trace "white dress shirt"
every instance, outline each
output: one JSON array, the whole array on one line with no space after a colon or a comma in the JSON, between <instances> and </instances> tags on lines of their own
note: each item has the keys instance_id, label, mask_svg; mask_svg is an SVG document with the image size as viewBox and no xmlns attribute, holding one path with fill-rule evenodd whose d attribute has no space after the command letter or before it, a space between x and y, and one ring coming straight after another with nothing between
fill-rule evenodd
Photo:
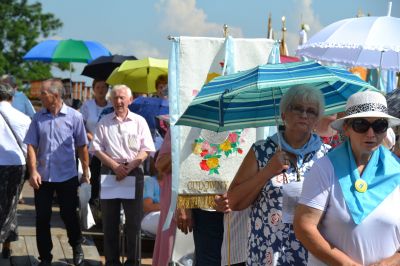
<instances>
[{"instance_id":1,"label":"white dress shirt","mask_svg":"<svg viewBox=\"0 0 400 266\"><path fill-rule=\"evenodd\" d=\"M114 112L107 115L102 118L97 125L94 137L92 142L92 146L89 149L90 152L101 151L105 152L110 157L119 163L125 162L129 162L135 159L138 154L142 151L150 152L154 152L155 148L151 134L148 126L146 120L142 117L129 111L127 116L124 121L120 121L116 116Z\"/></svg>"}]
</instances>

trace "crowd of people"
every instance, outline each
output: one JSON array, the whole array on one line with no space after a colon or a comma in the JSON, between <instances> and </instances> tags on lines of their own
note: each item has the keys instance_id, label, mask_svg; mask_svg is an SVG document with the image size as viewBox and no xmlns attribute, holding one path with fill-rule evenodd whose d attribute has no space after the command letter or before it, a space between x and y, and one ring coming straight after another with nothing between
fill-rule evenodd
<instances>
[{"instance_id":1,"label":"crowd of people","mask_svg":"<svg viewBox=\"0 0 400 266\"><path fill-rule=\"evenodd\" d=\"M144 117L132 111L133 96L130 88L124 85L113 86L111 90L104 80L93 80L93 98L78 105L66 100L66 83L59 79L43 80L40 95L42 108L36 112L24 94L18 91L16 80L10 75L4 75L0 84L0 134L2 138L0 145L0 240L4 259L11 255L10 243L18 238L16 217L17 205L25 178L34 189L36 217L36 234L40 265L52 265L50 222L53 198L56 194L72 251L74 265L82 265L84 258L82 247L82 234L77 213L78 203L78 186L82 183L92 183L90 204L101 208L101 215L106 266L140 265L140 238L142 230L156 237L152 263L156 266L168 266L171 260L177 228L184 233L193 232L195 265L205 266L222 265L400 265L400 213L395 211L400 207L400 161L393 129L400 124L400 119L388 114L386 99L381 93L369 91L356 93L349 97L343 113L325 116L324 98L320 91L305 85L292 87L280 100L280 114L283 124L275 134L253 144L244 159L225 194L215 196L215 211L196 209L177 209L169 228L162 231L171 202L171 139L168 120L152 117ZM120 230L121 205L124 212L127 244L125 261L121 263ZM157 92L151 98L168 99L167 76L160 76L156 82ZM106 193L108 186L122 186L118 192ZM78 160L82 168L82 174L78 176Z\"/></svg>"}]
</instances>

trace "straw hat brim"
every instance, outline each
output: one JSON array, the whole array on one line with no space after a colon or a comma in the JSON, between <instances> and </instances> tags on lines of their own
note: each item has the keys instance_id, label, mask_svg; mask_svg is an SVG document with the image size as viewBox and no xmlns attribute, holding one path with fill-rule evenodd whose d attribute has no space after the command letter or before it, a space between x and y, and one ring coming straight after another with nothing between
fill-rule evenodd
<instances>
[{"instance_id":1,"label":"straw hat brim","mask_svg":"<svg viewBox=\"0 0 400 266\"><path fill-rule=\"evenodd\" d=\"M367 112L363 112L350 115L341 118L336 120L331 123L331 127L336 130L342 130L343 124L345 120L355 118L365 118L370 117L385 118L387 119L389 123L389 127L400 125L400 119L397 118L390 115L375 111L369 111Z\"/></svg>"}]
</instances>

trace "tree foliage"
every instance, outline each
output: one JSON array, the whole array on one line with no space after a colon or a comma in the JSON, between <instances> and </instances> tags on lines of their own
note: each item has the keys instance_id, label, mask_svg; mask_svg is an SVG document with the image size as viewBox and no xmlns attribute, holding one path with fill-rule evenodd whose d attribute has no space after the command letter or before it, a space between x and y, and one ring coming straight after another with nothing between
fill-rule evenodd
<instances>
[{"instance_id":1,"label":"tree foliage","mask_svg":"<svg viewBox=\"0 0 400 266\"><path fill-rule=\"evenodd\" d=\"M0 55L0 74L9 73L14 75L21 80L27 80L44 79L51 76L51 68L50 64L39 62L25 62L22 58L30 49L38 43L38 39L45 38L55 34L63 25L61 21L52 14L43 12L41 3L37 2L29 5L27 0L1 0L0 5L0 47L2 51ZM66 64L58 66L62 69L66 68Z\"/></svg>"}]
</instances>

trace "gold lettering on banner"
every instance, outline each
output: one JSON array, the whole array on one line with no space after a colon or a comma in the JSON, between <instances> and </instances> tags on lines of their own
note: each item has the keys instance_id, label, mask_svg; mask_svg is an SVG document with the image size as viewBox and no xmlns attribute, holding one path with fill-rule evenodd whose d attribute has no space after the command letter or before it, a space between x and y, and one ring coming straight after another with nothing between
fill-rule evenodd
<instances>
[{"instance_id":1,"label":"gold lettering on banner","mask_svg":"<svg viewBox=\"0 0 400 266\"><path fill-rule=\"evenodd\" d=\"M205 183L201 182L197 184L199 185L199 186L198 190L202 191L206 191L204 189L204 184Z\"/></svg>"},{"instance_id":2,"label":"gold lettering on banner","mask_svg":"<svg viewBox=\"0 0 400 266\"><path fill-rule=\"evenodd\" d=\"M205 192L210 192L210 190L215 191L213 190L223 191L227 191L229 184L229 182L225 181L189 181L186 186L189 193L192 192L198 192L196 191Z\"/></svg>"},{"instance_id":3,"label":"gold lettering on banner","mask_svg":"<svg viewBox=\"0 0 400 266\"><path fill-rule=\"evenodd\" d=\"M194 188L192 180L191 182L190 180L187 184L188 191L189 190L193 190Z\"/></svg>"}]
</instances>

